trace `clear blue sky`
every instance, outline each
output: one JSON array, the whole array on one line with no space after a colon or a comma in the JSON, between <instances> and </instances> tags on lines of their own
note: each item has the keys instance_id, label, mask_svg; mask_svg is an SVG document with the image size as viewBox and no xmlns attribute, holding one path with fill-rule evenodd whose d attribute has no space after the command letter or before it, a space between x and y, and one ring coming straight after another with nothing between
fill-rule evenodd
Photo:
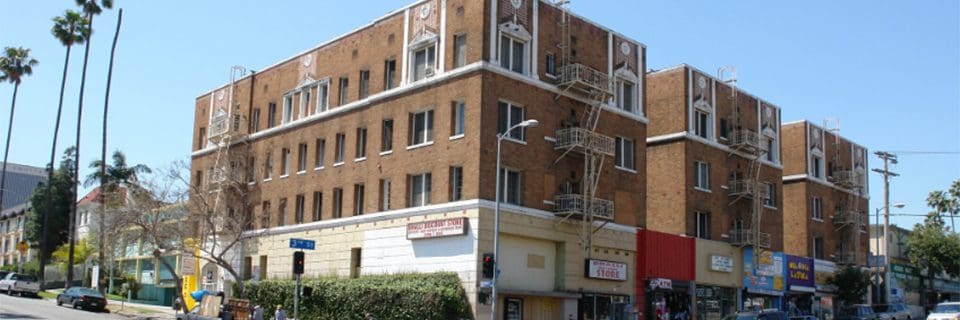
<instances>
[{"instance_id":1,"label":"clear blue sky","mask_svg":"<svg viewBox=\"0 0 960 320\"><path fill-rule=\"evenodd\" d=\"M873 150L960 152L960 6L953 0L907 1L675 1L574 0L571 8L580 14L648 45L648 65L655 70L686 62L709 72L727 64L738 67L741 87L782 107L785 122L804 118L820 124L826 116L841 118L841 134ZM191 145L194 100L197 95L228 81L230 66L240 65L257 70L357 27L409 3L405 1L140 1L116 0L114 6L124 8L124 23L116 62L111 107L108 149L123 149L130 161L160 168L177 159L187 159ZM47 161L65 49L50 34L51 18L73 7L73 1L57 1L8 1L0 14L0 46L27 46L41 63L21 85L10 162L41 166ZM907 203L907 207L893 212L926 213L925 196L932 189L944 189L960 176L960 154L930 155L903 153L893 170L903 175L893 181L891 201ZM82 164L99 157L102 110L109 48L117 13L116 7L96 20L83 123ZM60 146L73 145L82 48L73 50ZM871 173L871 208L882 207L882 183L877 174ZM12 85L0 85L0 123L6 124ZM893 222L909 226L921 218L894 217ZM871 168L881 162L871 155Z\"/></svg>"}]
</instances>

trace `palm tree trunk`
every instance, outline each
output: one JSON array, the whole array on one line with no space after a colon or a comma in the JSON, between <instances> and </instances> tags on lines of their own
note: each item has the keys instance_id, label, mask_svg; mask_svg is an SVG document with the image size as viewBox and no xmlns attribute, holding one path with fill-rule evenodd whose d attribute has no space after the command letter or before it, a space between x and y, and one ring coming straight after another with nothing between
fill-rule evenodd
<instances>
[{"instance_id":1,"label":"palm tree trunk","mask_svg":"<svg viewBox=\"0 0 960 320\"><path fill-rule=\"evenodd\" d=\"M4 209L3 208L3 199L5 188L5 179L9 152L10 142L12 134L12 128L14 117L15 110L15 106L19 83L15 83L11 106L10 111L10 116L9 120L4 154L4 158L2 168L2 173L0 173L0 210Z\"/></svg>"},{"instance_id":2,"label":"palm tree trunk","mask_svg":"<svg viewBox=\"0 0 960 320\"><path fill-rule=\"evenodd\" d=\"M119 9L117 25L111 51L108 70L102 126L102 137L101 160L100 172L101 208L99 216L99 225L100 229L99 236L98 270L99 274L98 278L99 280L97 285L100 292L104 294L104 287L105 281L103 274L105 263L104 253L106 252L105 247L105 221L106 203L103 192L106 182L106 162L108 111L110 92L114 61L114 57L121 25L122 21L122 8Z\"/></svg>"},{"instance_id":3,"label":"palm tree trunk","mask_svg":"<svg viewBox=\"0 0 960 320\"><path fill-rule=\"evenodd\" d=\"M45 278L44 274L47 258L46 253L49 245L47 225L50 225L50 214L53 207L52 190L52 182L55 165L54 165L63 106L63 101L67 76L69 61L72 45L68 45L65 58L57 112L55 123L54 131L45 192L47 209L44 210L43 223L41 227L41 252L39 261L40 267L40 279L42 284Z\"/></svg>"},{"instance_id":4,"label":"palm tree trunk","mask_svg":"<svg viewBox=\"0 0 960 320\"><path fill-rule=\"evenodd\" d=\"M70 284L73 280L73 269L75 242L75 231L76 226L75 219L77 211L77 198L79 190L79 183L80 149L80 143L82 122L83 100L90 47L92 40L93 28L92 30L93 14L88 14L88 30L90 30L90 34L87 39L85 46L84 60L82 69L80 90L79 94L75 149L74 160L74 180L72 184L72 191L70 218L71 225L70 229L73 236L70 237L67 282L66 288L70 288Z\"/></svg>"}]
</instances>

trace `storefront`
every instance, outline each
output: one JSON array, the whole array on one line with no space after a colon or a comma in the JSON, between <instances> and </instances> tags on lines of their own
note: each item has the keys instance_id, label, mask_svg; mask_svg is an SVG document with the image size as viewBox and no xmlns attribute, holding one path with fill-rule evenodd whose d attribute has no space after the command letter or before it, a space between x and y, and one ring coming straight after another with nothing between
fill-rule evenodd
<instances>
[{"instance_id":1,"label":"storefront","mask_svg":"<svg viewBox=\"0 0 960 320\"><path fill-rule=\"evenodd\" d=\"M815 266L813 259L798 256L786 255L786 267L785 271L787 284L785 311L792 316L809 315L813 315L814 307L814 297L816 290L814 279Z\"/></svg>"},{"instance_id":2,"label":"storefront","mask_svg":"<svg viewBox=\"0 0 960 320\"><path fill-rule=\"evenodd\" d=\"M578 304L578 309L579 319L588 320L622 320L633 319L633 310L630 295L604 293L598 292L584 292L580 297ZM628 276L628 264L619 262L593 259L587 259L584 268L586 278L606 281L626 283Z\"/></svg>"},{"instance_id":3,"label":"storefront","mask_svg":"<svg viewBox=\"0 0 960 320\"><path fill-rule=\"evenodd\" d=\"M836 291L836 287L829 283L829 279L833 276L837 269L835 263L831 261L819 260L814 259L814 282L816 291L813 298L812 313L822 320L832 320L834 317L834 295Z\"/></svg>"},{"instance_id":4,"label":"storefront","mask_svg":"<svg viewBox=\"0 0 960 320\"><path fill-rule=\"evenodd\" d=\"M684 320L693 319L693 294L695 274L695 253L696 243L694 238L673 235L641 229L637 234L637 276L636 289L639 311L638 318L644 319L671 320Z\"/></svg>"},{"instance_id":5,"label":"storefront","mask_svg":"<svg viewBox=\"0 0 960 320\"><path fill-rule=\"evenodd\" d=\"M696 239L696 270L694 302L695 306L695 319L702 320L719 320L728 315L736 313L738 309L738 293L742 279L742 251L738 247L732 246L727 242L723 242L701 239Z\"/></svg>"},{"instance_id":6,"label":"storefront","mask_svg":"<svg viewBox=\"0 0 960 320\"><path fill-rule=\"evenodd\" d=\"M756 254L753 248L747 246L743 253L743 290L741 308L743 310L772 309L782 309L782 300L784 292L784 268L785 261L783 253L763 250Z\"/></svg>"},{"instance_id":7,"label":"storefront","mask_svg":"<svg viewBox=\"0 0 960 320\"><path fill-rule=\"evenodd\" d=\"M894 263L891 266L891 299L895 302L904 302L908 304L916 305L920 305L921 279L921 274L919 269L906 265Z\"/></svg>"}]
</instances>

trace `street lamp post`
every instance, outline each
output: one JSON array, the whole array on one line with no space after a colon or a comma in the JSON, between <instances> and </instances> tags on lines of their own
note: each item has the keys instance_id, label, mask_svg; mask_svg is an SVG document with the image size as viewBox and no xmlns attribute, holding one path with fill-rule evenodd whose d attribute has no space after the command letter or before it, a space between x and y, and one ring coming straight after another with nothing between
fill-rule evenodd
<instances>
[{"instance_id":1,"label":"street lamp post","mask_svg":"<svg viewBox=\"0 0 960 320\"><path fill-rule=\"evenodd\" d=\"M888 232L889 232L889 206L886 205L876 209L875 214L876 228L879 227L880 210L884 210L885 221L883 231L883 242L884 240L883 250L881 251L880 240L879 234L876 238L876 249L878 254L874 258L879 261L880 253L882 252L884 258L882 264L878 261L877 262L878 272L881 265L884 267L884 277L883 282L884 290L882 294L880 291L880 284L876 284L877 292L877 303L881 302L881 298L883 298L885 303L890 303L890 282L890 275L889 271L890 267L890 256ZM905 204L901 203L892 204L892 207L900 209L905 207Z\"/></svg>"},{"instance_id":2,"label":"street lamp post","mask_svg":"<svg viewBox=\"0 0 960 320\"><path fill-rule=\"evenodd\" d=\"M498 284L500 257L499 235L500 215L501 189L501 158L502 142L504 138L509 136L510 132L516 128L535 127L539 126L539 121L534 119L528 119L509 128L502 133L498 134L497 139L497 154L495 186L495 210L494 233L494 259L493 263L494 271L492 283L492 293L491 316L491 320L495 320L497 312Z\"/></svg>"}]
</instances>

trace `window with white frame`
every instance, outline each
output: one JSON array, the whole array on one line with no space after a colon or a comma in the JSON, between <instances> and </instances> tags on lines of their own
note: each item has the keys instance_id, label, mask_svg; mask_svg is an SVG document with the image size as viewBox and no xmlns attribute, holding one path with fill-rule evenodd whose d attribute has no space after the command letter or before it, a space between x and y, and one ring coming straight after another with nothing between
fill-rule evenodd
<instances>
[{"instance_id":1,"label":"window with white frame","mask_svg":"<svg viewBox=\"0 0 960 320\"><path fill-rule=\"evenodd\" d=\"M391 209L391 189L392 185L391 180L387 179L380 179L380 186L379 205L380 203L379 209L382 211L386 211Z\"/></svg>"},{"instance_id":2,"label":"window with white frame","mask_svg":"<svg viewBox=\"0 0 960 320\"><path fill-rule=\"evenodd\" d=\"M344 162L345 146L345 134L339 132L336 136L335 164L341 164Z\"/></svg>"},{"instance_id":3,"label":"window with white frame","mask_svg":"<svg viewBox=\"0 0 960 320\"><path fill-rule=\"evenodd\" d=\"M365 188L363 184L354 184L354 215L362 215L364 212L364 202Z\"/></svg>"},{"instance_id":4,"label":"window with white frame","mask_svg":"<svg viewBox=\"0 0 960 320\"><path fill-rule=\"evenodd\" d=\"M823 160L821 156L817 155L812 155L811 158L812 162L811 169L811 174L812 174L814 178L819 178L817 179L823 178Z\"/></svg>"},{"instance_id":5,"label":"window with white frame","mask_svg":"<svg viewBox=\"0 0 960 320\"><path fill-rule=\"evenodd\" d=\"M315 113L323 112L328 110L329 100L329 81L326 81L318 85L317 101L316 104L316 109Z\"/></svg>"},{"instance_id":6,"label":"window with white frame","mask_svg":"<svg viewBox=\"0 0 960 320\"><path fill-rule=\"evenodd\" d=\"M506 69L519 73L524 74L526 70L525 64L526 64L525 58L526 46L526 42L504 34L500 38L500 57L499 55L500 66Z\"/></svg>"},{"instance_id":7,"label":"window with white frame","mask_svg":"<svg viewBox=\"0 0 960 320\"><path fill-rule=\"evenodd\" d=\"M248 161L248 183L255 183L257 178L257 166L256 157L250 157Z\"/></svg>"},{"instance_id":8,"label":"window with white frame","mask_svg":"<svg viewBox=\"0 0 960 320\"><path fill-rule=\"evenodd\" d=\"M431 77L435 74L436 64L436 46L435 42L431 42L430 44L417 49L413 52L411 81L414 82L422 80Z\"/></svg>"},{"instance_id":9,"label":"window with white frame","mask_svg":"<svg viewBox=\"0 0 960 320\"><path fill-rule=\"evenodd\" d=\"M700 212L695 212L696 225L695 236L702 239L710 239L710 214L706 212Z\"/></svg>"},{"instance_id":10,"label":"window with white frame","mask_svg":"<svg viewBox=\"0 0 960 320\"><path fill-rule=\"evenodd\" d=\"M385 152L389 152L393 150L393 128L394 124L392 119L385 119L382 121L381 134L381 153Z\"/></svg>"},{"instance_id":11,"label":"window with white frame","mask_svg":"<svg viewBox=\"0 0 960 320\"><path fill-rule=\"evenodd\" d=\"M764 188L766 188L766 197L764 198L763 205L772 208L776 208L777 204L776 184L772 183L764 183Z\"/></svg>"},{"instance_id":12,"label":"window with white frame","mask_svg":"<svg viewBox=\"0 0 960 320\"><path fill-rule=\"evenodd\" d=\"M306 143L300 143L298 146L298 156L297 169L298 173L302 173L306 171L307 167L308 147Z\"/></svg>"},{"instance_id":13,"label":"window with white frame","mask_svg":"<svg viewBox=\"0 0 960 320\"><path fill-rule=\"evenodd\" d=\"M276 104L272 102L268 104L267 123L267 128L271 128L275 126L276 124Z\"/></svg>"},{"instance_id":14,"label":"window with white frame","mask_svg":"<svg viewBox=\"0 0 960 320\"><path fill-rule=\"evenodd\" d=\"M515 105L511 103L500 101L498 105L498 133L503 134L508 129L524 121L524 108L521 106ZM520 127L510 131L508 138L518 141L525 141L525 128Z\"/></svg>"},{"instance_id":15,"label":"window with white frame","mask_svg":"<svg viewBox=\"0 0 960 320\"><path fill-rule=\"evenodd\" d=\"M822 259L824 258L823 243L823 238L821 237L813 237L811 252L812 250L812 254L810 255L816 259Z\"/></svg>"},{"instance_id":16,"label":"window with white frame","mask_svg":"<svg viewBox=\"0 0 960 320\"><path fill-rule=\"evenodd\" d=\"M312 215L313 221L320 221L322 217L321 215L322 207L322 192L316 190L313 194Z\"/></svg>"},{"instance_id":17,"label":"window with white frame","mask_svg":"<svg viewBox=\"0 0 960 320\"><path fill-rule=\"evenodd\" d=\"M267 152L265 156L264 167L264 180L270 180L272 177L272 173L273 165L272 156L271 152Z\"/></svg>"},{"instance_id":18,"label":"window with white frame","mask_svg":"<svg viewBox=\"0 0 960 320\"><path fill-rule=\"evenodd\" d=\"M304 222L305 204L305 196L302 194L300 194L295 197L295 224L299 224Z\"/></svg>"},{"instance_id":19,"label":"window with white frame","mask_svg":"<svg viewBox=\"0 0 960 320\"><path fill-rule=\"evenodd\" d=\"M434 114L433 110L424 111L410 114L409 118L410 128L408 146L417 146L427 144L433 142L433 122Z\"/></svg>"},{"instance_id":20,"label":"window with white frame","mask_svg":"<svg viewBox=\"0 0 960 320\"><path fill-rule=\"evenodd\" d=\"M701 190L710 191L710 169L708 163L699 161L695 161L694 174L695 172L695 188Z\"/></svg>"},{"instance_id":21,"label":"window with white frame","mask_svg":"<svg viewBox=\"0 0 960 320\"><path fill-rule=\"evenodd\" d=\"M342 218L343 190L340 188L333 188L333 209L332 207L333 214L333 218Z\"/></svg>"},{"instance_id":22,"label":"window with white frame","mask_svg":"<svg viewBox=\"0 0 960 320\"><path fill-rule=\"evenodd\" d=\"M367 134L367 128L357 128L356 147L356 159L358 160L366 158Z\"/></svg>"},{"instance_id":23,"label":"window with white frame","mask_svg":"<svg viewBox=\"0 0 960 320\"><path fill-rule=\"evenodd\" d=\"M811 215L814 220L823 220L822 209L822 199L818 197L812 197L811 204Z\"/></svg>"},{"instance_id":24,"label":"window with white frame","mask_svg":"<svg viewBox=\"0 0 960 320\"><path fill-rule=\"evenodd\" d=\"M285 96L284 95L283 110L281 121L281 124L285 124L291 122L293 118L293 94L289 94Z\"/></svg>"},{"instance_id":25,"label":"window with white frame","mask_svg":"<svg viewBox=\"0 0 960 320\"><path fill-rule=\"evenodd\" d=\"M712 121L710 113L703 110L696 109L694 113L694 131L695 135L705 139L710 139L711 135L710 133L711 129L711 125Z\"/></svg>"},{"instance_id":26,"label":"window with white frame","mask_svg":"<svg viewBox=\"0 0 960 320\"><path fill-rule=\"evenodd\" d=\"M324 167L325 147L325 139L316 139L315 142L314 167L317 169Z\"/></svg>"},{"instance_id":27,"label":"window with white frame","mask_svg":"<svg viewBox=\"0 0 960 320\"><path fill-rule=\"evenodd\" d=\"M450 167L450 201L457 201L462 200L463 194L462 195L463 183L463 167Z\"/></svg>"},{"instance_id":28,"label":"window with white frame","mask_svg":"<svg viewBox=\"0 0 960 320\"><path fill-rule=\"evenodd\" d=\"M464 134L465 130L465 101L458 101L453 103L452 108L452 129L451 136L459 136Z\"/></svg>"},{"instance_id":29,"label":"window with white frame","mask_svg":"<svg viewBox=\"0 0 960 320\"><path fill-rule=\"evenodd\" d=\"M637 86L635 82L621 78L616 79L616 97L617 107L627 112L634 113L638 111L637 104L638 100L636 96L637 92Z\"/></svg>"},{"instance_id":30,"label":"window with white frame","mask_svg":"<svg viewBox=\"0 0 960 320\"><path fill-rule=\"evenodd\" d=\"M281 151L281 178L289 175L290 155L290 149L286 148L282 148Z\"/></svg>"},{"instance_id":31,"label":"window with white frame","mask_svg":"<svg viewBox=\"0 0 960 320\"><path fill-rule=\"evenodd\" d=\"M615 142L615 163L616 167L631 170L636 170L635 159L635 148L633 140L620 137L616 137Z\"/></svg>"},{"instance_id":32,"label":"window with white frame","mask_svg":"<svg viewBox=\"0 0 960 320\"><path fill-rule=\"evenodd\" d=\"M360 81L359 90L359 99L365 99L369 94L370 70L361 70L359 76Z\"/></svg>"},{"instance_id":33,"label":"window with white frame","mask_svg":"<svg viewBox=\"0 0 960 320\"><path fill-rule=\"evenodd\" d=\"M277 226L284 226L286 221L285 217L286 211L286 198L282 198L279 202L278 209Z\"/></svg>"},{"instance_id":34,"label":"window with white frame","mask_svg":"<svg viewBox=\"0 0 960 320\"><path fill-rule=\"evenodd\" d=\"M501 189L502 193L501 196L501 200L508 204L522 205L522 196L523 190L521 172L504 168L500 172Z\"/></svg>"},{"instance_id":35,"label":"window with white frame","mask_svg":"<svg viewBox=\"0 0 960 320\"><path fill-rule=\"evenodd\" d=\"M552 53L547 53L545 57L545 74L549 76L556 76L556 66L555 55Z\"/></svg>"},{"instance_id":36,"label":"window with white frame","mask_svg":"<svg viewBox=\"0 0 960 320\"><path fill-rule=\"evenodd\" d=\"M765 147L767 151L765 157L767 161L773 162L776 160L777 148L775 139L770 137L765 137L764 139Z\"/></svg>"},{"instance_id":37,"label":"window with white frame","mask_svg":"<svg viewBox=\"0 0 960 320\"><path fill-rule=\"evenodd\" d=\"M316 87L314 86L307 86L302 89L300 96L300 105L298 115L298 119L306 117L308 112L312 111L314 102L312 99L314 97L313 92Z\"/></svg>"},{"instance_id":38,"label":"window with white frame","mask_svg":"<svg viewBox=\"0 0 960 320\"><path fill-rule=\"evenodd\" d=\"M464 66L467 60L467 47L466 34L459 34L454 36L454 68L458 68Z\"/></svg>"},{"instance_id":39,"label":"window with white frame","mask_svg":"<svg viewBox=\"0 0 960 320\"><path fill-rule=\"evenodd\" d=\"M412 175L409 179L410 183L409 190L410 190L409 197L409 207L417 207L429 205L431 202L431 173L422 173L424 174Z\"/></svg>"},{"instance_id":40,"label":"window with white frame","mask_svg":"<svg viewBox=\"0 0 960 320\"><path fill-rule=\"evenodd\" d=\"M339 80L339 88L338 105L343 105L347 104L348 100L349 88L349 78L345 77L341 77Z\"/></svg>"},{"instance_id":41,"label":"window with white frame","mask_svg":"<svg viewBox=\"0 0 960 320\"><path fill-rule=\"evenodd\" d=\"M396 73L396 59L389 59L384 62L384 90L388 90L394 88L395 77Z\"/></svg>"}]
</instances>

